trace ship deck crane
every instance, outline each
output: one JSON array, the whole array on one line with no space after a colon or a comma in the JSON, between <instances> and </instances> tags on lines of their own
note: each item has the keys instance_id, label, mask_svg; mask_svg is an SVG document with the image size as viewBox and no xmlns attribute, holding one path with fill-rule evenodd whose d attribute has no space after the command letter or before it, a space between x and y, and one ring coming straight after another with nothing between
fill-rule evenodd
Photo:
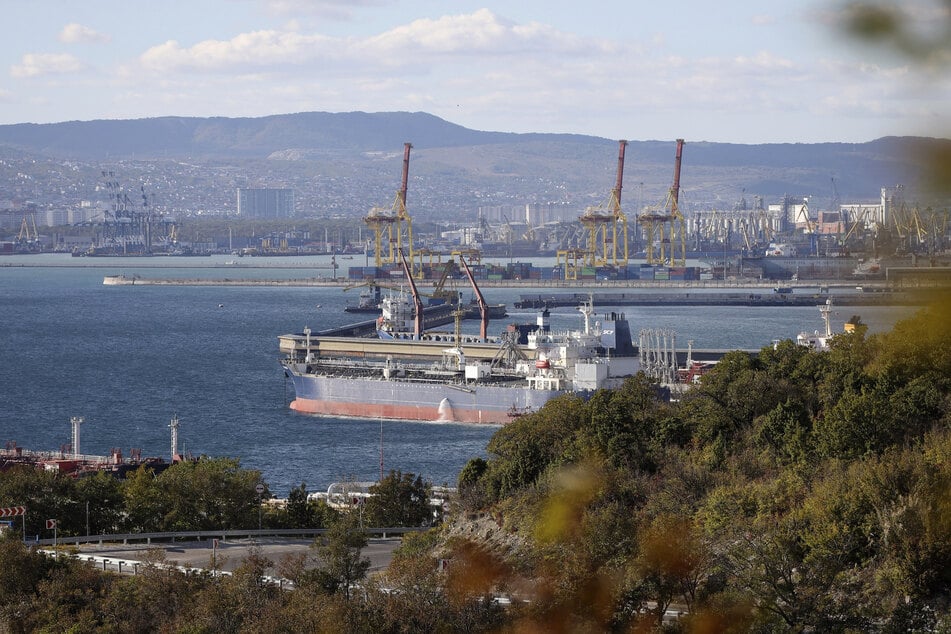
<instances>
[{"instance_id":1,"label":"ship deck crane","mask_svg":"<svg viewBox=\"0 0 951 634\"><path fill-rule=\"evenodd\" d=\"M420 339L424 330L424 308L411 271L401 248L398 253L403 270L409 283L414 304L414 309L415 339Z\"/></svg>"},{"instance_id":2,"label":"ship deck crane","mask_svg":"<svg viewBox=\"0 0 951 634\"><path fill-rule=\"evenodd\" d=\"M488 317L488 306L481 292L469 267L464 258L460 257L460 262L472 287L477 299L480 311L480 338L484 343L487 339L487 334L489 318Z\"/></svg>"},{"instance_id":3,"label":"ship deck crane","mask_svg":"<svg viewBox=\"0 0 951 634\"><path fill-rule=\"evenodd\" d=\"M379 207L372 208L364 221L374 234L374 245L375 263L378 268L384 263L398 263L397 257L403 258L404 240L409 253L409 260L413 261L413 252L412 221L406 206L408 183L409 160L412 144L408 142L404 144L404 151L401 187L391 208ZM384 247L384 237L386 242Z\"/></svg>"},{"instance_id":4,"label":"ship deck crane","mask_svg":"<svg viewBox=\"0 0 951 634\"><path fill-rule=\"evenodd\" d=\"M587 246L584 256L585 263L590 266L604 266L610 264L616 266L626 266L629 258L627 219L621 208L621 197L626 140L620 140L615 186L610 195L607 203L592 207L588 207L579 219L587 234ZM619 240L622 246L620 258L618 252Z\"/></svg>"},{"instance_id":5,"label":"ship deck crane","mask_svg":"<svg viewBox=\"0 0 951 634\"><path fill-rule=\"evenodd\" d=\"M638 216L638 222L644 227L646 242L646 260L648 264L669 264L684 266L686 261L686 243L684 227L684 217L679 207L680 179L684 139L677 139L673 182L663 209L648 210ZM659 253L655 256L655 247L659 247ZM675 250L680 252L678 258Z\"/></svg>"}]
</instances>

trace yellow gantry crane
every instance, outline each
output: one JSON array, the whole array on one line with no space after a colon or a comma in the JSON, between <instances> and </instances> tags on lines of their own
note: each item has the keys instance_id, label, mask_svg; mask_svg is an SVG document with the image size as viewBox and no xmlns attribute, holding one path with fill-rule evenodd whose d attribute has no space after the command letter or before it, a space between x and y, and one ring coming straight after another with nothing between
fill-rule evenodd
<instances>
[{"instance_id":1,"label":"yellow gantry crane","mask_svg":"<svg viewBox=\"0 0 951 634\"><path fill-rule=\"evenodd\" d=\"M407 211L406 202L410 151L413 146L408 141L404 146L403 166L401 187L391 208L373 207L363 220L374 233L374 243L375 265L379 267L386 263L400 263L400 253L406 252L409 261L413 262L412 220Z\"/></svg>"},{"instance_id":2,"label":"yellow gantry crane","mask_svg":"<svg viewBox=\"0 0 951 634\"><path fill-rule=\"evenodd\" d=\"M18 232L17 240L22 243L30 243L38 240L38 233L35 220L35 216L33 214L29 214L29 216L25 215L23 216L19 233Z\"/></svg>"},{"instance_id":3,"label":"yellow gantry crane","mask_svg":"<svg viewBox=\"0 0 951 634\"><path fill-rule=\"evenodd\" d=\"M677 139L676 154L673 181L663 208L646 210L636 218L644 230L646 245L646 263L651 264L685 266L686 256L685 222L684 217L679 208L680 177L684 139Z\"/></svg>"},{"instance_id":4,"label":"yellow gantry crane","mask_svg":"<svg viewBox=\"0 0 951 634\"><path fill-rule=\"evenodd\" d=\"M621 208L621 196L626 140L620 140L616 180L616 184L606 204L586 208L584 214L579 219L587 235L586 249L584 255L584 263L592 267L609 265L626 266L629 259L627 219ZM619 242L622 247L620 257L618 251Z\"/></svg>"}]
</instances>

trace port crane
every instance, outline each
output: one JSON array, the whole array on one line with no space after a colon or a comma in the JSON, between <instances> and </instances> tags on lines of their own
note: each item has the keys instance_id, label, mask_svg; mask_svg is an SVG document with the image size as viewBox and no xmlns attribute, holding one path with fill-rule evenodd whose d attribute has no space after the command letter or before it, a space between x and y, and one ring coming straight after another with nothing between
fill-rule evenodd
<instances>
[{"instance_id":1,"label":"port crane","mask_svg":"<svg viewBox=\"0 0 951 634\"><path fill-rule=\"evenodd\" d=\"M36 225L35 216L32 212L29 216L25 215L22 220L19 232L17 236L16 243L18 248L31 249L39 246L39 236Z\"/></svg>"},{"instance_id":2,"label":"port crane","mask_svg":"<svg viewBox=\"0 0 951 634\"><path fill-rule=\"evenodd\" d=\"M404 248L408 250L409 261L413 261L413 252L412 221L406 206L410 152L413 145L407 141L404 146L402 177L401 186L391 207L373 207L363 220L374 233L374 245L375 265L379 267L386 263L397 263L404 258L403 252Z\"/></svg>"},{"instance_id":3,"label":"port crane","mask_svg":"<svg viewBox=\"0 0 951 634\"><path fill-rule=\"evenodd\" d=\"M646 243L645 250L647 264L670 264L676 266L684 266L686 261L685 221L679 207L681 165L684 139L677 139L673 181L663 208L649 209L636 218L644 229ZM655 247L660 250L655 254Z\"/></svg>"},{"instance_id":4,"label":"port crane","mask_svg":"<svg viewBox=\"0 0 951 634\"><path fill-rule=\"evenodd\" d=\"M587 207L579 219L587 235L586 248L584 254L584 263L592 267L609 265L618 266L626 266L629 258L627 219L621 208L621 198L626 140L620 140L615 186L606 203L597 206ZM618 251L619 241L622 246L620 257Z\"/></svg>"}]
</instances>

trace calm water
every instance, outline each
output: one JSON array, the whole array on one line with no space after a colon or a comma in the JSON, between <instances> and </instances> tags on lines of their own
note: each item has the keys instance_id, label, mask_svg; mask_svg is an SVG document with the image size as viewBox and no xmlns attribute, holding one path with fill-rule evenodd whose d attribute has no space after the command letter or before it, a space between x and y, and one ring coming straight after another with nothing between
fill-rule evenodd
<instances>
[{"instance_id":1,"label":"calm water","mask_svg":"<svg viewBox=\"0 0 951 634\"><path fill-rule=\"evenodd\" d=\"M337 288L102 286L103 275L136 273L144 277L186 277L291 279L331 275L328 270L220 268L227 258L80 260L57 256L0 256L0 442L14 441L31 450L54 450L71 441L70 416L85 417L80 436L82 453L106 454L113 448L141 448L143 456L169 456L170 448L169 419L176 414L180 420L180 448L193 454L239 457L244 467L260 469L274 494L285 496L290 488L305 481L310 491L344 479L376 480L380 467L381 427L384 468L414 472L436 483L454 484L459 471L470 457L485 454L485 446L497 427L485 426L317 418L291 412L286 405L294 394L278 362L278 335L302 330L305 325L317 330L355 320L341 309L347 301L356 302L358 291ZM794 338L799 331L822 328L816 308L622 307L635 333L646 326L675 329L680 349L692 338L695 348L759 348L778 338ZM909 310L849 306L833 318L836 331L850 315L858 313L873 331L885 330ZM487 301L512 303L520 293L533 290L485 289ZM577 327L579 322L572 309L559 309L552 317L553 327ZM511 321L534 321L534 312L511 312ZM308 262L260 260L254 263L291 267ZM478 324L466 322L466 330L477 332ZM161 263L185 268L152 268ZM69 266L20 266L39 263Z\"/></svg>"}]
</instances>

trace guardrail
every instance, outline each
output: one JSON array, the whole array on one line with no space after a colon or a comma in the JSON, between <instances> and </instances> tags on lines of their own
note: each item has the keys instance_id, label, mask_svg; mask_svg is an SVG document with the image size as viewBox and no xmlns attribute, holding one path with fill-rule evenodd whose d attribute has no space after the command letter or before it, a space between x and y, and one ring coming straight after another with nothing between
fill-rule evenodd
<instances>
[{"instance_id":1,"label":"guardrail","mask_svg":"<svg viewBox=\"0 0 951 634\"><path fill-rule=\"evenodd\" d=\"M136 576L143 570L150 568L171 571L175 571L185 574L207 574L217 577L233 575L232 571L183 566L172 563L159 562L149 563L143 561L76 553L63 554L53 550L41 549L40 552L52 557L67 556L77 560L93 564L104 572L113 571L122 574ZM261 577L264 582L278 587L282 589L295 589L295 584L290 580L285 578L266 575Z\"/></svg>"},{"instance_id":2,"label":"guardrail","mask_svg":"<svg viewBox=\"0 0 951 634\"><path fill-rule=\"evenodd\" d=\"M44 539L28 541L27 543L41 546L96 543L120 543L124 544L140 542L146 543L170 541L198 541L218 538L222 540L240 538L265 537L315 537L326 533L329 529L265 529L184 531L156 533L111 534L91 536L59 536L55 539ZM371 527L362 529L365 534L386 538L390 536L400 536L406 533L428 530L428 527L396 527L382 528Z\"/></svg>"}]
</instances>

